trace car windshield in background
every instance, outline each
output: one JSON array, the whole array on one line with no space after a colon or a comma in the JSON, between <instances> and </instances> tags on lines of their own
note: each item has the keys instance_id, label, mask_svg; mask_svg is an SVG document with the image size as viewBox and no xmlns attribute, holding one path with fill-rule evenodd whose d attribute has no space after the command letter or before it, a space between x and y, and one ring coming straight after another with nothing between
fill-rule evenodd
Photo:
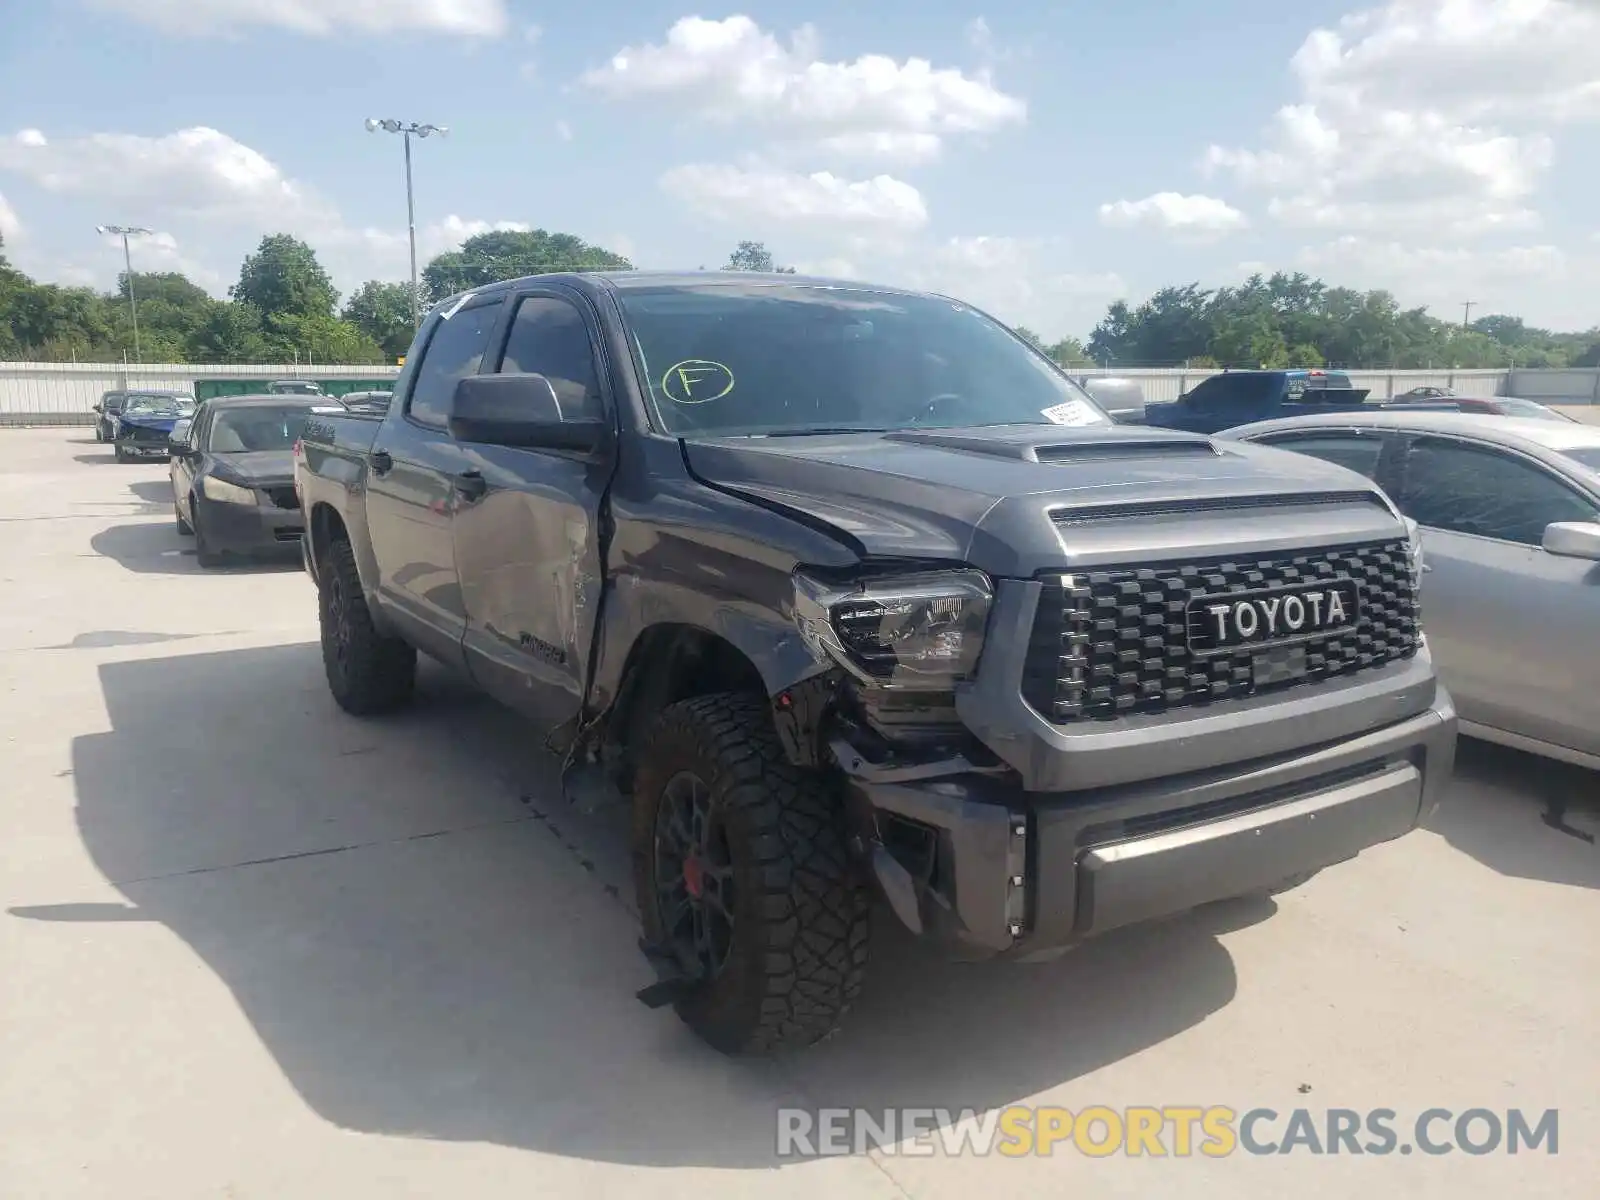
<instances>
[{"instance_id":1,"label":"car windshield in background","mask_svg":"<svg viewBox=\"0 0 1600 1200\"><path fill-rule=\"evenodd\" d=\"M194 410L194 401L171 396L136 396L128 398L122 411L127 415L175 416L190 415Z\"/></svg>"},{"instance_id":2,"label":"car windshield in background","mask_svg":"<svg viewBox=\"0 0 1600 1200\"><path fill-rule=\"evenodd\" d=\"M1533 419L1572 420L1565 415L1538 403L1519 399L1501 398L1496 401L1506 415Z\"/></svg>"},{"instance_id":3,"label":"car windshield in background","mask_svg":"<svg viewBox=\"0 0 1600 1200\"><path fill-rule=\"evenodd\" d=\"M1600 473L1600 446L1565 449L1561 452L1564 456L1573 460L1593 471Z\"/></svg>"},{"instance_id":4,"label":"car windshield in background","mask_svg":"<svg viewBox=\"0 0 1600 1200\"><path fill-rule=\"evenodd\" d=\"M933 297L852 288L751 282L622 289L618 298L627 316L660 422L669 434L746 436L846 430L891 430L1011 424L1110 425L1111 420L1082 389L998 323L957 302Z\"/></svg>"},{"instance_id":5,"label":"car windshield in background","mask_svg":"<svg viewBox=\"0 0 1600 1200\"><path fill-rule=\"evenodd\" d=\"M213 453L221 454L263 451L289 450L300 436L310 414L310 409L298 405L280 408L256 407L218 412L213 421L208 448Z\"/></svg>"}]
</instances>

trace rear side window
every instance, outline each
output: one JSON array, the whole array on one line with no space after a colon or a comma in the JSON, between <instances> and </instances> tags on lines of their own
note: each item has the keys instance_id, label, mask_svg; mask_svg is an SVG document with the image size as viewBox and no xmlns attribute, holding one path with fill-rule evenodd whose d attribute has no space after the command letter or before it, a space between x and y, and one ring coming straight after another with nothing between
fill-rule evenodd
<instances>
[{"instance_id":1,"label":"rear side window","mask_svg":"<svg viewBox=\"0 0 1600 1200\"><path fill-rule=\"evenodd\" d=\"M1380 437L1360 434L1308 433L1262 439L1263 444L1313 456L1342 467L1357 471L1370 479L1376 479L1383 443Z\"/></svg>"},{"instance_id":2,"label":"rear side window","mask_svg":"<svg viewBox=\"0 0 1600 1200\"><path fill-rule=\"evenodd\" d=\"M428 343L418 367L407 408L408 415L421 424L443 429L456 383L461 379L477 373L502 307L502 301L498 300L459 310L447 319L441 319Z\"/></svg>"},{"instance_id":3,"label":"rear side window","mask_svg":"<svg viewBox=\"0 0 1600 1200\"><path fill-rule=\"evenodd\" d=\"M590 336L582 315L572 303L555 297L524 297L518 305L508 336L499 372L541 374L548 379L558 399L564 419L594 419L603 416L603 406Z\"/></svg>"},{"instance_id":4,"label":"rear side window","mask_svg":"<svg viewBox=\"0 0 1600 1200\"><path fill-rule=\"evenodd\" d=\"M1397 500L1403 512L1425 527L1536 546L1541 545L1546 525L1556 522L1591 522L1597 518L1596 506L1544 469L1501 452L1441 439L1424 439L1413 445L1406 459L1404 483Z\"/></svg>"}]
</instances>

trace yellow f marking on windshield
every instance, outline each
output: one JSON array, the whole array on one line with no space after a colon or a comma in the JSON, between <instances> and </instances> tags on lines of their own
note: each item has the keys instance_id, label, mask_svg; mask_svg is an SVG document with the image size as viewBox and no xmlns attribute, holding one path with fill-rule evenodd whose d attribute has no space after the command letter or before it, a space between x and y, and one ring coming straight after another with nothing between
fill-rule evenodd
<instances>
[{"instance_id":1,"label":"yellow f marking on windshield","mask_svg":"<svg viewBox=\"0 0 1600 1200\"><path fill-rule=\"evenodd\" d=\"M676 403L686 405L707 403L723 398L733 390L735 381L731 369L724 364L710 360L691 359L681 361L667 368L661 379L661 390Z\"/></svg>"}]
</instances>

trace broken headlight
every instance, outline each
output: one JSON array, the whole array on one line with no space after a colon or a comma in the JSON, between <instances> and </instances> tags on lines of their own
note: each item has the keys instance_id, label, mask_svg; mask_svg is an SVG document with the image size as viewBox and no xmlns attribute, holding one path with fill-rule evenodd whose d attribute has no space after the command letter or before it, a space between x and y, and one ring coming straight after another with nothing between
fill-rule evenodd
<instances>
[{"instance_id":1,"label":"broken headlight","mask_svg":"<svg viewBox=\"0 0 1600 1200\"><path fill-rule=\"evenodd\" d=\"M838 586L800 574L796 575L796 614L801 633L814 653L833 659L863 682L882 687L928 691L943 690L975 674L993 593L989 579L979 571L962 570L870 579Z\"/></svg>"}]
</instances>

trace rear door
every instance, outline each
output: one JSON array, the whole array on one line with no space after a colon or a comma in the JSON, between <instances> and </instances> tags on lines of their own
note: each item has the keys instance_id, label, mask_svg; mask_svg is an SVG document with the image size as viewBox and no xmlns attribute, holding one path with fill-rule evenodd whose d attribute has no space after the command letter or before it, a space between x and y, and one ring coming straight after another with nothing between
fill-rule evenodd
<instances>
[{"instance_id":1,"label":"rear door","mask_svg":"<svg viewBox=\"0 0 1600 1200\"><path fill-rule=\"evenodd\" d=\"M462 447L467 466L481 475L481 497L459 503L453 525L455 553L466 612L465 650L470 671L485 689L546 724L557 725L578 715L583 700L602 587L602 506L615 458L596 463L570 453L467 443ZM526 291L515 297L496 371L543 374L552 384L566 418L616 416L608 391L597 319L585 300L561 288Z\"/></svg>"},{"instance_id":2,"label":"rear door","mask_svg":"<svg viewBox=\"0 0 1600 1200\"><path fill-rule=\"evenodd\" d=\"M382 423L368 455L366 513L381 602L416 645L443 661L459 665L466 617L454 553L452 523L467 459L446 428L446 416L458 379L477 373L494 338L504 307L502 294L472 300L435 318L414 370L395 397L399 410Z\"/></svg>"},{"instance_id":3,"label":"rear door","mask_svg":"<svg viewBox=\"0 0 1600 1200\"><path fill-rule=\"evenodd\" d=\"M1550 554L1541 548L1544 526L1557 521L1594 521L1600 513L1596 500L1537 461L1495 446L1439 436L1409 438L1394 499L1422 528L1427 567L1421 592L1423 625L1443 679L1465 721L1589 753L1600 753L1600 678L1595 678L1594 638L1600 610L1600 564Z\"/></svg>"}]
</instances>

